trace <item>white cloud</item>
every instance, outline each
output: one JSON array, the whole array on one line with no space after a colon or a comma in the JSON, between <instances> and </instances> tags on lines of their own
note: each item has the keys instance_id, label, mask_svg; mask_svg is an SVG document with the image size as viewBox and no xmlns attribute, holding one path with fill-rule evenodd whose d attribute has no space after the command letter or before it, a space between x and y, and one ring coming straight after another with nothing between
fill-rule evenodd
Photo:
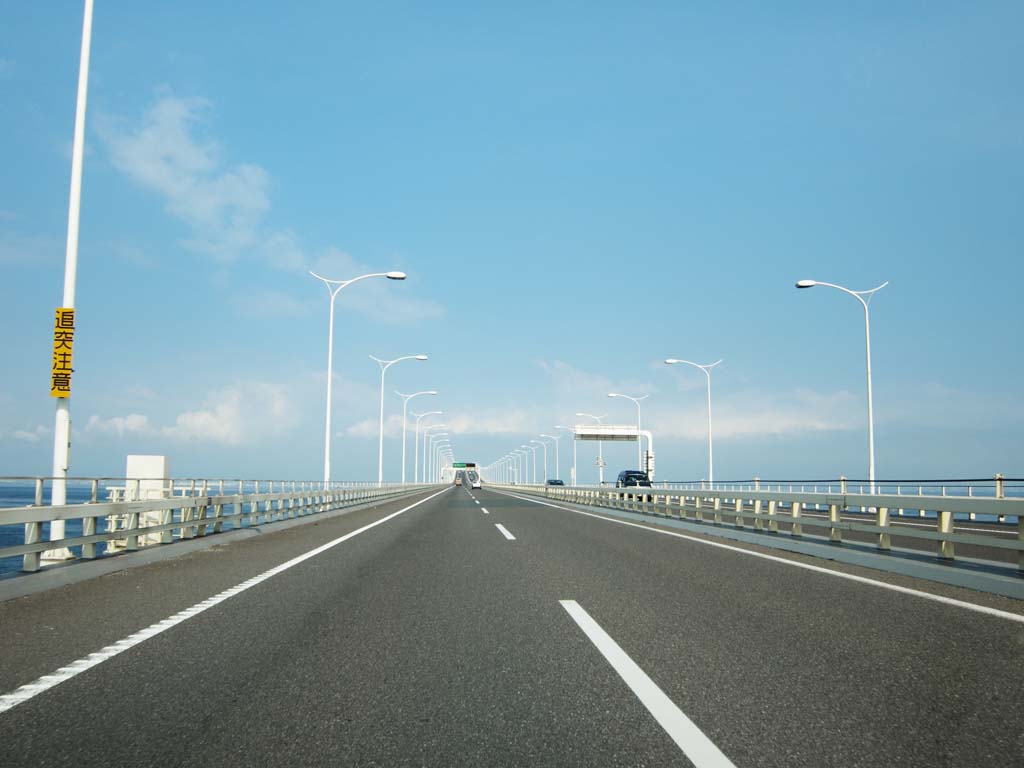
<instances>
[{"instance_id":1,"label":"white cloud","mask_svg":"<svg viewBox=\"0 0 1024 768\"><path fill-rule=\"evenodd\" d=\"M0 265L15 265L20 264L43 265L60 263L63 252L63 245L59 240L50 237L27 235L15 232L1 232L0 237Z\"/></svg>"},{"instance_id":2,"label":"white cloud","mask_svg":"<svg viewBox=\"0 0 1024 768\"><path fill-rule=\"evenodd\" d=\"M540 411L532 412L524 410L511 409L491 412L474 412L473 414L453 416L445 420L449 431L454 434L496 435L517 434L525 434L544 431L549 419L544 419Z\"/></svg>"},{"instance_id":3,"label":"white cloud","mask_svg":"<svg viewBox=\"0 0 1024 768\"><path fill-rule=\"evenodd\" d=\"M384 279L373 279L362 282L356 287L345 289L345 300L338 305L342 311L353 310L373 319L391 324L406 325L440 317L444 314L444 308L437 303L408 295L414 288L415 274L405 281L392 281ZM326 278L342 280L377 272L386 272L400 267L394 264L378 265L374 267L360 263L348 254L336 248L329 248L316 258L312 270Z\"/></svg>"},{"instance_id":4,"label":"white cloud","mask_svg":"<svg viewBox=\"0 0 1024 768\"><path fill-rule=\"evenodd\" d=\"M346 428L344 435L354 437L377 437L379 433L380 417L363 420ZM401 437L402 431L402 416L395 414L385 417L384 428L384 436L390 438Z\"/></svg>"},{"instance_id":5,"label":"white cloud","mask_svg":"<svg viewBox=\"0 0 1024 768\"><path fill-rule=\"evenodd\" d=\"M314 310L314 302L308 298L304 301L291 294L280 291L253 291L243 296L235 297L232 301L236 312L240 315L247 317L265 316L278 317L295 317L307 315ZM321 308L320 303L315 303L316 310Z\"/></svg>"},{"instance_id":6,"label":"white cloud","mask_svg":"<svg viewBox=\"0 0 1024 768\"><path fill-rule=\"evenodd\" d=\"M35 443L52 434L52 429L42 425L38 425L35 429L30 431L26 430L17 430L13 432L11 436L15 439Z\"/></svg>"},{"instance_id":7,"label":"white cloud","mask_svg":"<svg viewBox=\"0 0 1024 768\"><path fill-rule=\"evenodd\" d=\"M97 415L91 416L85 428L86 432L98 432L108 434L114 434L120 437L126 434L136 434L152 432L152 429L147 416L136 414L130 414L126 416L115 416L104 420Z\"/></svg>"},{"instance_id":8,"label":"white cloud","mask_svg":"<svg viewBox=\"0 0 1024 768\"><path fill-rule=\"evenodd\" d=\"M203 112L210 105L203 99L183 99L168 95L163 97L145 113L140 126L124 131L122 121L102 117L97 119L97 129L115 167L141 186L161 195L168 212L186 224L192 232L186 246L223 260L233 260L257 242L262 219L269 208L267 192L269 180L266 170L252 163L227 166L222 162L217 144L197 137L196 130Z\"/></svg>"},{"instance_id":9,"label":"white cloud","mask_svg":"<svg viewBox=\"0 0 1024 768\"><path fill-rule=\"evenodd\" d=\"M210 442L235 445L261 437L281 434L294 426L298 418L297 411L284 389L276 384L247 383L212 393L203 408L184 412L178 415L173 426L164 427L160 430L163 435L177 440Z\"/></svg>"},{"instance_id":10,"label":"white cloud","mask_svg":"<svg viewBox=\"0 0 1024 768\"><path fill-rule=\"evenodd\" d=\"M402 268L398 263L368 267L337 248L325 248L318 256L308 253L297 234L287 229L275 231L264 223L270 208L268 192L270 181L267 171L254 163L224 164L218 143L201 135L202 119L210 104L206 100L163 95L142 117L140 124L126 128L126 121L103 115L96 119L98 133L114 166L137 184L160 195L167 212L186 225L190 233L184 244L189 248L228 263L245 254L255 254L273 268L302 275L310 266L323 276L346 279L368 273ZM372 280L347 293L341 311L352 310L379 321L403 325L439 317L445 313L439 304L411 296L411 285L386 285L384 280Z\"/></svg>"},{"instance_id":11,"label":"white cloud","mask_svg":"<svg viewBox=\"0 0 1024 768\"><path fill-rule=\"evenodd\" d=\"M859 429L863 422L862 398L845 391L823 394L803 389L791 393L769 394L757 392L735 393L713 401L713 428L715 438L736 438L784 434ZM700 401L685 409L662 408L652 409L650 424L657 424L657 436L695 440L705 440L707 433L707 411L703 398L693 398Z\"/></svg>"}]
</instances>

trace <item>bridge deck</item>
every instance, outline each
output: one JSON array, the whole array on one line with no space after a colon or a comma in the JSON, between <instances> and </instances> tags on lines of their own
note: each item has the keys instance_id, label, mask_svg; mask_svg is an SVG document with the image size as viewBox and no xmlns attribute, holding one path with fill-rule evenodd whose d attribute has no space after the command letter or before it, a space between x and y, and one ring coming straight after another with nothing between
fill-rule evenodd
<instances>
[{"instance_id":1,"label":"bridge deck","mask_svg":"<svg viewBox=\"0 0 1024 768\"><path fill-rule=\"evenodd\" d=\"M721 765L699 744L699 733L736 766L1019 765L1024 757L1020 602L870 570L826 563L787 552L767 560L759 548L730 542L730 548L604 520L492 491L448 491L397 501L0 604L0 695L38 681L0 716L0 765L99 765L691 765ZM588 632L565 601L573 601L605 635L605 641ZM631 673L613 665L608 638L636 668ZM637 668L669 703L654 707ZM268 576L269 571L331 542L336 544Z\"/></svg>"}]
</instances>

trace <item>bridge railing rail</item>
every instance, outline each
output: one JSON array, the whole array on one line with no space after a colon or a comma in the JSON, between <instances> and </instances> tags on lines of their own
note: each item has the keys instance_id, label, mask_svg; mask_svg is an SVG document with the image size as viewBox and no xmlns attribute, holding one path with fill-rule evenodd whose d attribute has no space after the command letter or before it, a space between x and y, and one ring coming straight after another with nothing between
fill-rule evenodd
<instances>
[{"instance_id":1,"label":"bridge railing rail","mask_svg":"<svg viewBox=\"0 0 1024 768\"><path fill-rule=\"evenodd\" d=\"M278 481L256 481L208 479L67 478L69 487L74 487L79 500L63 505L44 504L45 485L53 478L0 477L0 491L8 501L30 492L31 498L27 504L0 507L0 559L22 556L21 571L39 571L44 551L80 547L80 559L87 560L147 546L200 537L225 530L310 515L423 490L427 485L356 482ZM44 539L45 525L58 520L81 522L68 532L74 534L58 540ZM23 536L13 534L19 525L23 527ZM100 501L101 488L108 498Z\"/></svg>"},{"instance_id":2,"label":"bridge railing rail","mask_svg":"<svg viewBox=\"0 0 1024 768\"><path fill-rule=\"evenodd\" d=\"M774 489L695 489L652 487L609 488L598 486L533 486L513 485L506 488L547 498L592 506L619 509L685 520L706 521L706 515L717 525L723 525L723 515L731 517L733 526L760 532L788 534L793 537L803 537L805 528L816 529L832 544L842 544L844 531L873 535L877 550L891 551L893 536L935 542L937 558L950 562L955 559L957 544L973 545L1017 552L1018 570L1024 575L1024 499L969 496L944 496L850 493L847 487L837 487L829 492L790 491ZM955 531L954 521L983 519L989 520L995 534ZM906 512L931 520L934 526L893 528L892 519ZM850 511L860 511L859 520L844 519L843 514ZM808 511L825 514L808 516Z\"/></svg>"}]
</instances>

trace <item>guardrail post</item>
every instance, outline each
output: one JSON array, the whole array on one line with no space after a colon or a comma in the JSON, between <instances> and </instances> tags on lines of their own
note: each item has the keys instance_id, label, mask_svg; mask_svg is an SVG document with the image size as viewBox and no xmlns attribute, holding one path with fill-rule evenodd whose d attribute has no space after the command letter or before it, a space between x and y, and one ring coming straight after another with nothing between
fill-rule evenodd
<instances>
[{"instance_id":1,"label":"guardrail post","mask_svg":"<svg viewBox=\"0 0 1024 768\"><path fill-rule=\"evenodd\" d=\"M769 517L768 524L768 531L773 533L778 532L778 523L776 518L777 516L777 501L773 499L774 500L769 500L768 507L768 513Z\"/></svg>"},{"instance_id":2,"label":"guardrail post","mask_svg":"<svg viewBox=\"0 0 1024 768\"><path fill-rule=\"evenodd\" d=\"M213 528L213 533L220 533L222 529L223 504L216 504L214 507L214 514L215 522ZM224 481L220 480L218 483L218 496L223 498L224 492Z\"/></svg>"},{"instance_id":3,"label":"guardrail post","mask_svg":"<svg viewBox=\"0 0 1024 768\"><path fill-rule=\"evenodd\" d=\"M841 506L833 503L828 505L828 517L830 525L829 532L829 542L839 544L842 542L842 534L840 526L841 520Z\"/></svg>"},{"instance_id":4,"label":"guardrail post","mask_svg":"<svg viewBox=\"0 0 1024 768\"><path fill-rule=\"evenodd\" d=\"M199 495L206 500L203 506L195 508L196 513L196 517L199 521L196 527L196 535L202 537L206 535L207 529L208 502L209 498L208 489L209 487L208 480L204 479L199 490Z\"/></svg>"},{"instance_id":5,"label":"guardrail post","mask_svg":"<svg viewBox=\"0 0 1024 768\"><path fill-rule=\"evenodd\" d=\"M840 476L839 481L840 479L840 494L844 496L847 495L847 478L844 476Z\"/></svg>"},{"instance_id":6,"label":"guardrail post","mask_svg":"<svg viewBox=\"0 0 1024 768\"><path fill-rule=\"evenodd\" d=\"M736 528L744 528L743 507L744 502L742 498L736 498L734 508L735 513L734 524Z\"/></svg>"},{"instance_id":7,"label":"guardrail post","mask_svg":"<svg viewBox=\"0 0 1024 768\"><path fill-rule=\"evenodd\" d=\"M802 536L801 511L802 507L802 503L798 501L793 501L791 507L791 516L793 521L791 527L791 535L797 537Z\"/></svg>"},{"instance_id":8,"label":"guardrail post","mask_svg":"<svg viewBox=\"0 0 1024 768\"><path fill-rule=\"evenodd\" d=\"M1020 546L1018 557L1018 567L1020 572L1024 575L1024 514L1018 515L1018 534L1017 538Z\"/></svg>"},{"instance_id":9,"label":"guardrail post","mask_svg":"<svg viewBox=\"0 0 1024 768\"><path fill-rule=\"evenodd\" d=\"M96 531L96 518L92 516L82 517L82 537L95 535ZM94 559L96 555L96 547L95 543L86 543L82 545L82 559ZM90 485L90 503L95 504L98 500L98 479L92 479Z\"/></svg>"},{"instance_id":10,"label":"guardrail post","mask_svg":"<svg viewBox=\"0 0 1024 768\"><path fill-rule=\"evenodd\" d=\"M876 513L876 525L881 528L889 529L890 525L890 518L889 509L885 507L878 507ZM877 549L887 551L891 549L891 534L884 532L877 534Z\"/></svg>"},{"instance_id":11,"label":"guardrail post","mask_svg":"<svg viewBox=\"0 0 1024 768\"><path fill-rule=\"evenodd\" d=\"M702 498L699 492L695 499L695 520L699 521L703 521Z\"/></svg>"},{"instance_id":12,"label":"guardrail post","mask_svg":"<svg viewBox=\"0 0 1024 768\"><path fill-rule=\"evenodd\" d=\"M721 525L722 521L721 506L721 498L716 496L713 503L714 517L714 524Z\"/></svg>"},{"instance_id":13,"label":"guardrail post","mask_svg":"<svg viewBox=\"0 0 1024 768\"><path fill-rule=\"evenodd\" d=\"M40 522L25 523L24 530L24 541L25 545L38 543L41 539L42 526ZM23 555L22 570L26 572L35 572L39 570L40 564L40 552L30 552ZM34 507L43 507L44 482L42 478L35 478L35 486Z\"/></svg>"},{"instance_id":14,"label":"guardrail post","mask_svg":"<svg viewBox=\"0 0 1024 768\"><path fill-rule=\"evenodd\" d=\"M754 500L753 513L754 517L753 524L755 531L760 532L764 530L764 526L762 518L758 516L762 514L763 502L761 499Z\"/></svg>"},{"instance_id":15,"label":"guardrail post","mask_svg":"<svg viewBox=\"0 0 1024 768\"><path fill-rule=\"evenodd\" d=\"M133 511L128 514L126 523L127 535L125 541L125 551L133 551L138 549L138 533L139 529L140 515L138 511ZM140 501L140 479L133 479L133 499L136 504Z\"/></svg>"},{"instance_id":16,"label":"guardrail post","mask_svg":"<svg viewBox=\"0 0 1024 768\"><path fill-rule=\"evenodd\" d=\"M997 473L994 478L995 480L995 496L997 499L1001 499L1005 498L1005 481L1003 473Z\"/></svg>"},{"instance_id":17,"label":"guardrail post","mask_svg":"<svg viewBox=\"0 0 1024 768\"><path fill-rule=\"evenodd\" d=\"M236 507L236 512L239 516L238 523L238 527L244 527L246 520L244 501L244 481L239 480L238 485Z\"/></svg>"},{"instance_id":18,"label":"guardrail post","mask_svg":"<svg viewBox=\"0 0 1024 768\"><path fill-rule=\"evenodd\" d=\"M953 534L953 513L948 511L938 511L937 529L940 534ZM943 560L953 560L955 555L955 542L944 539L939 539L938 557Z\"/></svg>"}]
</instances>

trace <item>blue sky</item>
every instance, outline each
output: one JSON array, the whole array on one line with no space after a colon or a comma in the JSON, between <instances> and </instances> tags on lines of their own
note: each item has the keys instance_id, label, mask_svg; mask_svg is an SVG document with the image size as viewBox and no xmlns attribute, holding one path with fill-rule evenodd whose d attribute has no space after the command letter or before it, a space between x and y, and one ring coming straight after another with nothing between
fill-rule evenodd
<instances>
[{"instance_id":1,"label":"blue sky","mask_svg":"<svg viewBox=\"0 0 1024 768\"><path fill-rule=\"evenodd\" d=\"M644 423L654 430L659 479L695 479L707 474L703 374L662 364L664 357L725 361L714 372L716 478L866 476L863 316L856 301L828 288L796 292L793 281L807 277L862 289L892 281L871 303L878 477L965 477L1024 474L1021 334L1024 150L1022 6L1013 2L779 3L303 3L300 11L277 2L160 4L98 1L94 19L77 297L72 474L120 474L127 453L166 453L176 475L318 478L322 464L327 318L327 292L305 270L346 278L368 271L404 269L406 282L364 281L339 296L335 333L334 477L375 478L378 369L369 358L428 353L430 361L399 363L388 372L385 477L399 474L400 401L391 392L437 388L441 395L414 401L413 409L443 409L458 457L485 463L584 410L629 424L636 409L606 392L645 394ZM49 333L61 292L82 3L1 2L0 236L0 475L50 473L54 403L48 395ZM609 446L609 472L632 466L635 447ZM595 477L590 444L580 447L581 481Z\"/></svg>"}]
</instances>

